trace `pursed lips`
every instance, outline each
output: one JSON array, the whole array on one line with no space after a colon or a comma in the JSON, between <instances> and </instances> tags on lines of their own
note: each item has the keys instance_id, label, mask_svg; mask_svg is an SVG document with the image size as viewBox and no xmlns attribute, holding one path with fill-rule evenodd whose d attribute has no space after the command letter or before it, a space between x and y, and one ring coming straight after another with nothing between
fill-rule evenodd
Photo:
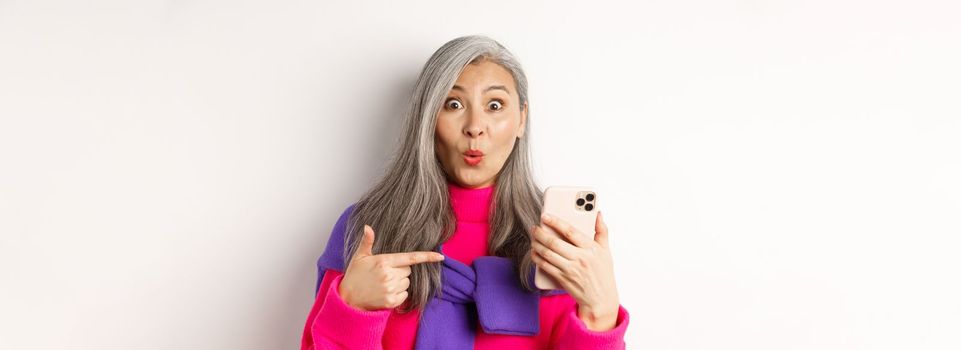
<instances>
[{"instance_id":1,"label":"pursed lips","mask_svg":"<svg viewBox=\"0 0 961 350\"><path fill-rule=\"evenodd\" d=\"M481 151L472 149L464 152L464 159L467 164L471 166L475 166L481 162L485 154Z\"/></svg>"}]
</instances>

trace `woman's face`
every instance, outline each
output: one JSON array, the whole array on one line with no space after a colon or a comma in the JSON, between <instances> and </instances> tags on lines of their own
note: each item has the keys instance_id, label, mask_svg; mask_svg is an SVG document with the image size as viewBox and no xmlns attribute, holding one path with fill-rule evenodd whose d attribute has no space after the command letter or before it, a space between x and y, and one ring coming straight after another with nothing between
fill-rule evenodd
<instances>
[{"instance_id":1,"label":"woman's face","mask_svg":"<svg viewBox=\"0 0 961 350\"><path fill-rule=\"evenodd\" d=\"M486 60L467 65L444 100L437 116L436 131L436 153L450 181L467 188L487 187L493 185L499 172L512 150L517 138L523 136L528 106L520 106L514 80L509 71L500 65Z\"/></svg>"}]
</instances>

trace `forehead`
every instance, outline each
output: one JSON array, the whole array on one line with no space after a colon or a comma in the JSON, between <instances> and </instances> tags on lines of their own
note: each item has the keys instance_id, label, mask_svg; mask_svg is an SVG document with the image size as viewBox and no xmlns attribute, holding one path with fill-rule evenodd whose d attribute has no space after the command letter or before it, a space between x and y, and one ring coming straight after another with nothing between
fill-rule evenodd
<instances>
[{"instance_id":1,"label":"forehead","mask_svg":"<svg viewBox=\"0 0 961 350\"><path fill-rule=\"evenodd\" d=\"M510 72L505 68L498 64L486 60L473 64L468 64L464 69L458 78L455 84L463 87L469 91L487 87L491 85L502 85L508 88L509 91L513 91L514 85L514 79Z\"/></svg>"}]
</instances>

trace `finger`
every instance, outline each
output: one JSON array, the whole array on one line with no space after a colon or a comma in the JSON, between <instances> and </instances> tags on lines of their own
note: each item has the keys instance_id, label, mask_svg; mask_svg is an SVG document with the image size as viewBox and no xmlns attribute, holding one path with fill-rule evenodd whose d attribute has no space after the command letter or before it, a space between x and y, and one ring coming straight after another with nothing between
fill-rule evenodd
<instances>
[{"instance_id":1,"label":"finger","mask_svg":"<svg viewBox=\"0 0 961 350\"><path fill-rule=\"evenodd\" d=\"M398 283L395 290L399 292L401 291L405 291L409 288L410 284L410 279L408 278L402 278Z\"/></svg>"},{"instance_id":2,"label":"finger","mask_svg":"<svg viewBox=\"0 0 961 350\"><path fill-rule=\"evenodd\" d=\"M406 277L411 275L411 271L412 271L410 266L400 266L395 268L397 271L397 276L402 277L400 278Z\"/></svg>"},{"instance_id":3,"label":"finger","mask_svg":"<svg viewBox=\"0 0 961 350\"><path fill-rule=\"evenodd\" d=\"M406 290L397 294L395 299L396 301L392 307L396 307L402 305L406 300L408 296L408 292Z\"/></svg>"},{"instance_id":4,"label":"finger","mask_svg":"<svg viewBox=\"0 0 961 350\"><path fill-rule=\"evenodd\" d=\"M370 226L365 224L364 226L364 230L361 242L355 254L355 258L369 256L373 255L372 250L373 245L374 241L374 231Z\"/></svg>"},{"instance_id":5,"label":"finger","mask_svg":"<svg viewBox=\"0 0 961 350\"><path fill-rule=\"evenodd\" d=\"M420 252L391 253L393 254L382 254L383 258L387 261L388 265L396 267L404 266L408 266L421 263L434 262L438 262L444 260L444 255L434 252L418 251Z\"/></svg>"},{"instance_id":6,"label":"finger","mask_svg":"<svg viewBox=\"0 0 961 350\"><path fill-rule=\"evenodd\" d=\"M579 248L574 246L560 238L555 234L551 234L547 228L539 225L534 229L534 235L535 241L531 244L538 243L548 248L569 259L576 258Z\"/></svg>"},{"instance_id":7,"label":"finger","mask_svg":"<svg viewBox=\"0 0 961 350\"><path fill-rule=\"evenodd\" d=\"M556 279L566 290L567 279L563 272L557 267L547 261L536 253L532 254L532 260L538 268Z\"/></svg>"},{"instance_id":8,"label":"finger","mask_svg":"<svg viewBox=\"0 0 961 350\"><path fill-rule=\"evenodd\" d=\"M583 248L589 247L590 243L583 234L578 231L571 225L562 219L546 213L543 213L541 221L554 229L554 231L558 233L575 246Z\"/></svg>"},{"instance_id":9,"label":"finger","mask_svg":"<svg viewBox=\"0 0 961 350\"><path fill-rule=\"evenodd\" d=\"M605 248L609 248L609 240L608 229L606 224L603 220L602 216L602 212L598 211L595 226L596 235L595 233L594 241L601 245L601 246Z\"/></svg>"},{"instance_id":10,"label":"finger","mask_svg":"<svg viewBox=\"0 0 961 350\"><path fill-rule=\"evenodd\" d=\"M566 271L570 268L571 264L571 260L564 257L542 245L537 243L532 244L532 248L537 255L562 271Z\"/></svg>"}]
</instances>

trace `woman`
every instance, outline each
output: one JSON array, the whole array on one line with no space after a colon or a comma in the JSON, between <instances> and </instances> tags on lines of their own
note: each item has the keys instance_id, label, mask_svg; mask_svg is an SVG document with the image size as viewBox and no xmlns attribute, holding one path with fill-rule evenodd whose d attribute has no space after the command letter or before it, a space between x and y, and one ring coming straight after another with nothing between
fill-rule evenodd
<instances>
[{"instance_id":1,"label":"woman","mask_svg":"<svg viewBox=\"0 0 961 350\"><path fill-rule=\"evenodd\" d=\"M340 215L318 264L319 274L316 299L303 331L302 349L623 349L628 313L619 303L607 241L608 231L599 212L594 241L583 238L560 219L539 217L543 194L533 181L526 135L529 131L527 81L521 66L509 51L492 39L476 35L457 38L440 47L425 64L412 94L401 144L381 180ZM564 290L540 291L532 284L534 265L557 280ZM548 226L566 234L567 241L549 237L543 230Z\"/></svg>"}]
</instances>

